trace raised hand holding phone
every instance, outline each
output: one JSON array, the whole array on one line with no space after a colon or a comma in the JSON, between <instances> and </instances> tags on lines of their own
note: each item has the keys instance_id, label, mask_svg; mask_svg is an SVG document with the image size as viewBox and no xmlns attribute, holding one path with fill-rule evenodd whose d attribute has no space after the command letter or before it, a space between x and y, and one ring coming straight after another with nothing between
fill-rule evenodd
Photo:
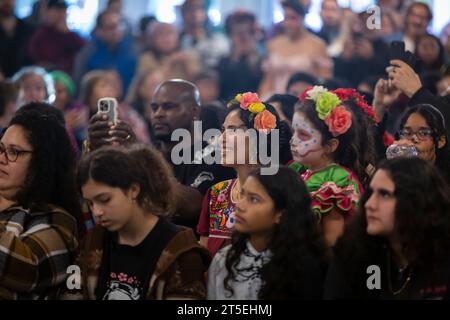
<instances>
[{"instance_id":1,"label":"raised hand holding phone","mask_svg":"<svg viewBox=\"0 0 450 320\"><path fill-rule=\"evenodd\" d=\"M118 119L118 103L116 98L103 98L98 101L98 112L90 119L88 127L88 134L89 150L94 150L105 145L122 145L136 142L136 135L128 124Z\"/></svg>"}]
</instances>

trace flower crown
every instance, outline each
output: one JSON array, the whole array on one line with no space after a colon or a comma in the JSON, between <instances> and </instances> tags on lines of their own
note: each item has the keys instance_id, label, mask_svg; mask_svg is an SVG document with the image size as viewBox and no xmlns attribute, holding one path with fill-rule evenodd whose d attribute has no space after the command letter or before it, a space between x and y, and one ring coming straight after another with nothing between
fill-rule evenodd
<instances>
[{"instance_id":1,"label":"flower crown","mask_svg":"<svg viewBox=\"0 0 450 320\"><path fill-rule=\"evenodd\" d=\"M313 100L315 103L315 109L319 117L328 127L331 134L336 137L345 133L349 130L352 125L352 114L342 104L341 100L336 93L331 92L321 86L316 86L310 87L300 96L300 101L303 102L306 100Z\"/></svg>"},{"instance_id":2,"label":"flower crown","mask_svg":"<svg viewBox=\"0 0 450 320\"><path fill-rule=\"evenodd\" d=\"M359 94L356 89L350 88L339 88L333 91L333 93L334 93L338 96L341 101L354 100L358 107L359 107L368 115L370 119L374 124L378 124L380 121L376 115L374 110L371 106L370 107L366 101L364 96Z\"/></svg>"},{"instance_id":3,"label":"flower crown","mask_svg":"<svg viewBox=\"0 0 450 320\"><path fill-rule=\"evenodd\" d=\"M330 92L334 93L342 102L350 100L354 101L358 107L360 107L369 118L374 124L378 124L380 121L376 115L374 110L366 101L364 96L359 94L356 89L350 88L339 88ZM309 91L315 88L315 87L309 86L303 93L300 97L300 99L303 103L307 99L309 95ZM328 91L324 87L316 87L322 90ZM314 92L313 95L314 97Z\"/></svg>"},{"instance_id":4,"label":"flower crown","mask_svg":"<svg viewBox=\"0 0 450 320\"><path fill-rule=\"evenodd\" d=\"M250 112L249 121L254 123L254 128L260 132L267 133L276 128L276 116L268 110L267 110L265 105L261 101L256 93L249 92L245 93L236 95L234 99L228 103L228 107L239 104L241 109L246 110Z\"/></svg>"}]
</instances>

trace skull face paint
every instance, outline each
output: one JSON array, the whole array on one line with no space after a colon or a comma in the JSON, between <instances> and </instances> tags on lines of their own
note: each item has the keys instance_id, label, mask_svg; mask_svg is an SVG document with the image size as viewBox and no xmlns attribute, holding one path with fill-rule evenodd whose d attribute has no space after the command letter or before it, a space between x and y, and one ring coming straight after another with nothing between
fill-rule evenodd
<instances>
[{"instance_id":1,"label":"skull face paint","mask_svg":"<svg viewBox=\"0 0 450 320\"><path fill-rule=\"evenodd\" d=\"M314 128L311 122L300 112L295 112L292 123L294 134L290 142L292 155L294 160L299 162L304 165L311 165L317 163L322 157L324 153L322 145L322 137L320 132Z\"/></svg>"}]
</instances>

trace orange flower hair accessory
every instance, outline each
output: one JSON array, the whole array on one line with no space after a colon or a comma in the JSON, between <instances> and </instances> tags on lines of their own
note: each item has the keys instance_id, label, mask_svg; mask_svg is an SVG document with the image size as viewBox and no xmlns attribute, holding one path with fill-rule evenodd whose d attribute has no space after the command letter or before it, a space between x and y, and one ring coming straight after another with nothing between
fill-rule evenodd
<instances>
[{"instance_id":1,"label":"orange flower hair accessory","mask_svg":"<svg viewBox=\"0 0 450 320\"><path fill-rule=\"evenodd\" d=\"M236 95L234 99L228 103L228 107L234 105L239 104L241 109L246 110L250 112L249 121L254 123L254 128L260 132L267 133L276 128L276 117L274 114L267 110L265 105L260 99L257 93L248 92Z\"/></svg>"}]
</instances>

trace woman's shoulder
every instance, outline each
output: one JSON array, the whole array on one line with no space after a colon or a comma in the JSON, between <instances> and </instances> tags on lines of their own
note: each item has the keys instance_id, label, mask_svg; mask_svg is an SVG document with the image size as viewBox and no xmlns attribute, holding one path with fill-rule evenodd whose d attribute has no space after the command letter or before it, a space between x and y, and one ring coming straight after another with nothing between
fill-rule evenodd
<instances>
[{"instance_id":1,"label":"woman's shoulder","mask_svg":"<svg viewBox=\"0 0 450 320\"><path fill-rule=\"evenodd\" d=\"M14 221L24 226L26 225L28 229L36 225L57 225L64 226L71 229L76 229L77 225L76 219L66 210L56 205L44 203L40 203L25 207L18 204L13 205L2 212L2 218L10 221Z\"/></svg>"},{"instance_id":2,"label":"woman's shoulder","mask_svg":"<svg viewBox=\"0 0 450 320\"><path fill-rule=\"evenodd\" d=\"M213 261L214 260L220 261L225 260L226 256L231 249L232 248L232 244L230 244L220 249L214 257Z\"/></svg>"},{"instance_id":3,"label":"woman's shoulder","mask_svg":"<svg viewBox=\"0 0 450 320\"><path fill-rule=\"evenodd\" d=\"M212 260L210 268L210 271L214 273L219 273L225 270L225 266L226 257L232 246L231 244L222 248L215 254L213 259Z\"/></svg>"},{"instance_id":4,"label":"woman's shoulder","mask_svg":"<svg viewBox=\"0 0 450 320\"><path fill-rule=\"evenodd\" d=\"M308 40L310 43L310 45L314 45L314 46L326 48L326 42L322 39L316 35L310 32L309 31L305 37L305 40Z\"/></svg>"},{"instance_id":5,"label":"woman's shoulder","mask_svg":"<svg viewBox=\"0 0 450 320\"><path fill-rule=\"evenodd\" d=\"M210 256L208 250L200 245L192 229L186 227L178 226L178 231L168 243L162 253L158 265L159 268L164 268L163 264L164 265L169 265L173 263L181 257L192 256L199 256L205 264L209 264L210 260Z\"/></svg>"}]
</instances>

